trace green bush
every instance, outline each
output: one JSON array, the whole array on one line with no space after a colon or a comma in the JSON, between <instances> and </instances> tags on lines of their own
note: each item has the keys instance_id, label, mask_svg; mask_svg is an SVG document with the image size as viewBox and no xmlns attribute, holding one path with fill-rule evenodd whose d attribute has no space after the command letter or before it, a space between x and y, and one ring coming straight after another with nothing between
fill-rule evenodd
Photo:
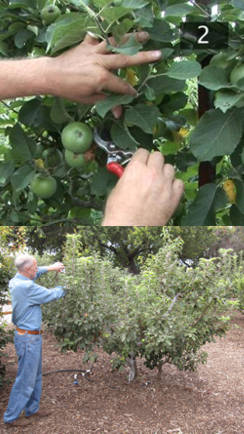
<instances>
[{"instance_id":1,"label":"green bush","mask_svg":"<svg viewBox=\"0 0 244 434\"><path fill-rule=\"evenodd\" d=\"M8 292L8 282L11 276L11 267L12 263L11 259L3 257L0 253L0 319L2 319L1 313L2 311L2 306L7 302L8 296L7 298ZM0 326L0 388L3 384L3 381L5 373L5 366L2 359L5 354L3 351L4 347L12 340L12 332L7 329L6 324L3 322Z\"/></svg>"},{"instance_id":2,"label":"green bush","mask_svg":"<svg viewBox=\"0 0 244 434\"><path fill-rule=\"evenodd\" d=\"M64 260L67 272L59 277L60 284L64 284L68 290L65 298L45 306L44 320L52 328L63 350L71 349L75 351L79 348L86 351L85 361L97 345L113 357L113 366L117 368L128 363L136 370L135 361L137 357L143 358L145 365L153 370L156 366L160 372L163 364L170 363L182 370L194 370L199 363L206 361L206 353L200 349L207 342L214 341L215 336L223 336L227 329L230 317L226 315L233 303L229 298L228 279L229 255L208 259L200 259L197 267L189 268L181 263L179 259L182 242L178 239L171 241L148 259L143 267L140 275L135 276L112 266L108 260L103 260L97 256L82 257L79 251L79 236L68 236Z\"/></svg>"}]
</instances>

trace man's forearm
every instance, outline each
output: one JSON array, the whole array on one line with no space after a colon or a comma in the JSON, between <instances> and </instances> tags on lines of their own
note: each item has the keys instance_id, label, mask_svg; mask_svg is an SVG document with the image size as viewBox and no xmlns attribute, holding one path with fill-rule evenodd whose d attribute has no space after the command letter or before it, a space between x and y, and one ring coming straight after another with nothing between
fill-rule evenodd
<instances>
[{"instance_id":1,"label":"man's forearm","mask_svg":"<svg viewBox=\"0 0 244 434\"><path fill-rule=\"evenodd\" d=\"M64 265L60 262L56 262L58 263L55 263L51 265L46 267L47 271L56 271L58 272L64 270Z\"/></svg>"},{"instance_id":2,"label":"man's forearm","mask_svg":"<svg viewBox=\"0 0 244 434\"><path fill-rule=\"evenodd\" d=\"M48 68L47 66L50 59L46 57L40 57L42 58L31 59L9 60L4 60L0 61L0 99L14 98L16 97L38 95L49 93L50 82L48 78Z\"/></svg>"}]
</instances>

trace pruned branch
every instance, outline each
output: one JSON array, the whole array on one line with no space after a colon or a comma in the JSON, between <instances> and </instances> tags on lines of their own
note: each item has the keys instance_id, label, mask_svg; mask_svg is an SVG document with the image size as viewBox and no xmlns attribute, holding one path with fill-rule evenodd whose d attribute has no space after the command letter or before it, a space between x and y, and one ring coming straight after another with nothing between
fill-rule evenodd
<instances>
[{"instance_id":1,"label":"pruned branch","mask_svg":"<svg viewBox=\"0 0 244 434\"><path fill-rule=\"evenodd\" d=\"M179 296L181 296L181 293L178 293L174 298L171 303L167 311L163 316L163 318L167 316L172 310Z\"/></svg>"}]
</instances>

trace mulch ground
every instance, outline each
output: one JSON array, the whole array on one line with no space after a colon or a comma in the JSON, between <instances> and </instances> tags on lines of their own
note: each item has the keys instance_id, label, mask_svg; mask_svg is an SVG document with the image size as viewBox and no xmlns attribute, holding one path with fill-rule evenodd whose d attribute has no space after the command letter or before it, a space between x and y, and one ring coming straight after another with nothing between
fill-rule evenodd
<instances>
[{"instance_id":1,"label":"mulch ground","mask_svg":"<svg viewBox=\"0 0 244 434\"><path fill-rule=\"evenodd\" d=\"M12 343L7 346L8 357L6 379L9 383L0 390L0 433L59 434L95 433L134 434L166 434L170 433L181 434L244 434L244 316L237 313L233 320L231 329L224 338L217 339L215 343L207 344L204 349L208 352L207 364L199 366L197 373L181 372L171 365L164 365L161 380L157 379L157 370L150 371L143 365L143 361L138 362L138 378L132 383L128 383L126 370L122 372L112 372L109 356L101 352L90 379L78 375L78 385L74 385L74 373L61 373L51 374L43 377L43 390L41 408L52 412L48 418L35 417L31 426L26 427L6 429L2 422L3 413L7 405L9 395L17 370L15 351ZM43 350L43 372L64 369L88 369L86 365L82 364L82 353L69 352L65 354L60 354L54 337L45 332ZM19 420L25 420L22 415Z\"/></svg>"}]
</instances>

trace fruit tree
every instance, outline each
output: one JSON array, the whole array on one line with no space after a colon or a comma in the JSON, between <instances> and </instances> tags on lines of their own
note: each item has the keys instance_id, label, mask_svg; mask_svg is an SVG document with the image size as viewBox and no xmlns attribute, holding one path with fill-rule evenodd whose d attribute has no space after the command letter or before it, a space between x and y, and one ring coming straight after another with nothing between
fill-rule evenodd
<instances>
[{"instance_id":1,"label":"fruit tree","mask_svg":"<svg viewBox=\"0 0 244 434\"><path fill-rule=\"evenodd\" d=\"M244 7L242 0L189 0L56 0L2 0L0 7L0 54L3 59L39 56L56 56L82 41L88 30L102 40L106 40L111 51L131 55L141 50L162 49L162 60L153 64L121 69L116 72L121 78L128 81L138 91L136 96L108 94L107 99L94 105L85 105L49 95L2 101L0 105L0 185L1 193L0 216L1 224L26 225L36 225L67 221L82 224L95 224L100 222L107 196L117 181L116 176L106 170L106 154L93 143L93 129L98 128L105 132L121 149L133 151L138 147L161 151L168 162L175 166L177 176L185 182L185 194L170 223L174 225L244 225L243 135L244 115L244 67L243 63ZM137 42L132 32L145 29L151 38L143 45ZM122 116L117 120L110 109L121 104L123 109ZM127 42L123 43L122 38L125 33L132 33ZM111 35L117 42L116 48L108 42Z\"/></svg>"},{"instance_id":2,"label":"fruit tree","mask_svg":"<svg viewBox=\"0 0 244 434\"><path fill-rule=\"evenodd\" d=\"M228 252L224 251L221 257L208 259L200 258L196 267L187 267L179 260L182 247L182 240L178 238L172 240L165 232L165 244L155 255L151 255L145 262L139 275L134 275L116 267L107 259L102 259L95 253L91 256L83 256L80 247L81 240L79 235L68 235L64 253L65 274L58 275L59 283L66 287L66 295L62 300L44 306L44 320L53 331L63 350L74 350L81 349L85 351L85 360L95 360L96 356L95 351L98 346L111 355L114 369L130 363L130 381L134 378L136 371L136 358L142 358L146 366L151 369L156 367L160 372L163 364L170 363L182 370L195 370L198 364L206 360L206 354L200 349L205 343L213 341L215 336L222 336L227 329L229 320L228 311L236 302L232 300L230 289L232 284L231 263ZM42 279L49 287L57 284L57 278L44 275Z\"/></svg>"}]
</instances>

